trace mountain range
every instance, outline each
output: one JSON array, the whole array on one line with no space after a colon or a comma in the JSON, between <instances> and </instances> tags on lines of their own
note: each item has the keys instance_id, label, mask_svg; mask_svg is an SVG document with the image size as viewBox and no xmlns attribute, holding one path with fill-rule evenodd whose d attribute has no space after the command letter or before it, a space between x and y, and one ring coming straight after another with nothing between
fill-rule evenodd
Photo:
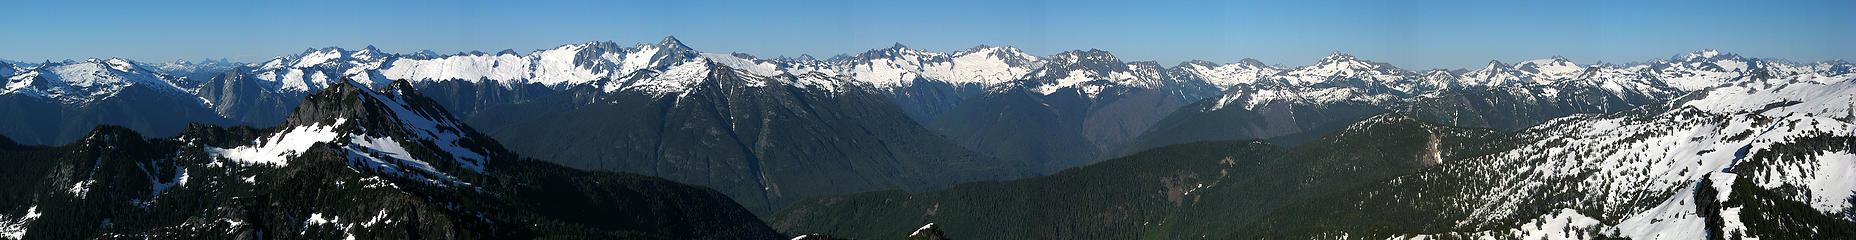
<instances>
[{"instance_id":1,"label":"mountain range","mask_svg":"<svg viewBox=\"0 0 1856 240\"><path fill-rule=\"evenodd\" d=\"M467 195L444 187L386 194L447 206L410 232L494 238L532 236L643 236L651 238L757 238L819 233L840 237L888 238L933 221L957 238L1156 237L1297 238L1335 236L1438 238L1560 231L1575 236L1643 238L1685 232L1699 222L1711 231L1768 236L1778 228L1843 226L1821 220L1849 216L1845 188L1802 186L1840 180L1849 105L1856 65L1842 61L1800 63L1705 50L1631 64L1579 64L1561 56L1510 63L1491 61L1480 69L1409 70L1336 52L1305 66L1270 65L1250 58L1225 64L1194 60L1167 67L1153 61L1125 61L1102 49L1074 50L1040 57L1009 46L979 46L949 53L895 46L823 59L703 52L668 36L657 43L586 42L527 52L390 53L374 48L320 48L249 64L215 60L150 63L118 58L36 63L0 62L0 122L10 159L29 159L10 207L0 206L0 230L37 228L38 201L76 201L52 196L46 186L88 186L76 175L43 173L105 165L207 165L290 169L303 162L331 183L377 175L430 185L494 187ZM516 199L502 193L533 191L596 199L574 202L598 207L607 196L641 196L626 188L652 188L668 198L621 197L655 205L651 218L707 213L701 224L643 218L617 225L526 204L554 200ZM192 205L161 217L72 235L187 236L224 233L312 232L278 225L302 216L263 216L265 224L185 228L210 215ZM194 194L191 201L218 207L249 200L224 196L298 194L305 189L194 183L215 194ZM117 145L140 150L112 164L71 158ZM481 212L504 214L484 221L548 219L545 225L503 228L460 217ZM90 224L113 221L113 210L54 222ZM339 232L372 236L416 236L348 226ZM443 199L472 199L471 210L430 201L441 194ZM693 224L731 225L720 235L688 229ZM535 190L532 181L558 181L576 188ZM122 184L162 186L190 181L155 179ZM99 131L114 135L135 134L134 141L98 139ZM1655 208L1697 209L1706 214L1651 212ZM244 171L212 170L228 179L253 176ZM1566 181L1651 183L1628 187ZM1522 228L1519 223L1559 224L1560 229ZM1425 221L1398 222L1396 217L1427 213ZM307 203L267 203L301 208L339 202ZM1523 171L1536 176L1499 176L1493 171ZM1418 201L1400 194L1449 195ZM1735 208L1775 215L1732 215ZM1697 168L1727 168L1727 172L1705 174ZM1718 194L1701 202L1697 191ZM673 209L719 209L714 213Z\"/></svg>"}]
</instances>

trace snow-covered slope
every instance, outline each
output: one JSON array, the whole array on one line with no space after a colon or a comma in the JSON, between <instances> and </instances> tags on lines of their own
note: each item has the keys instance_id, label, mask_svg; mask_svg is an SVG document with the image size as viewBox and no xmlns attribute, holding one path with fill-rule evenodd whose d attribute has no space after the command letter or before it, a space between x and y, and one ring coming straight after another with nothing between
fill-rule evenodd
<instances>
[{"instance_id":1,"label":"snow-covered slope","mask_svg":"<svg viewBox=\"0 0 1856 240\"><path fill-rule=\"evenodd\" d=\"M1286 71L1274 77L1282 79L1285 83L1304 86L1344 86L1364 88L1373 88L1382 87L1401 92L1408 93L1427 90L1417 88L1417 84L1410 79L1417 75L1407 70L1397 68L1389 64L1370 61L1359 59L1351 55L1335 52L1321 59L1313 65L1301 67Z\"/></svg>"},{"instance_id":2,"label":"snow-covered slope","mask_svg":"<svg viewBox=\"0 0 1856 240\"><path fill-rule=\"evenodd\" d=\"M844 73L860 81L868 82L875 86L890 87L901 87L911 85L918 79L927 78L928 72L943 72L947 69L951 69L953 65L949 54L912 49L899 43L889 48L869 51L852 57L835 60L838 69L843 69ZM939 81L949 81L944 79Z\"/></svg>"},{"instance_id":3,"label":"snow-covered slope","mask_svg":"<svg viewBox=\"0 0 1856 240\"><path fill-rule=\"evenodd\" d=\"M1527 75L1536 83L1546 83L1554 81L1571 79L1586 71L1586 67L1581 66L1563 57L1555 56L1551 58L1531 60L1520 62L1514 65L1514 69Z\"/></svg>"},{"instance_id":4,"label":"snow-covered slope","mask_svg":"<svg viewBox=\"0 0 1856 240\"><path fill-rule=\"evenodd\" d=\"M1455 225L1466 228L1503 227L1508 223L1530 219L1565 225L1568 218L1587 234L1617 235L1639 239L1701 239L1706 233L1708 211L1696 204L1728 204L1729 194L1749 189L1729 186L1736 181L1751 181L1759 191L1777 192L1784 198L1805 204L1820 214L1849 212L1851 195L1856 192L1856 154L1847 144L1856 134L1852 102L1856 102L1856 80L1827 83L1784 80L1766 80L1731 85L1695 92L1671 103L1610 115L1584 115L1562 118L1521 132L1523 146L1509 151L1450 164L1433 171L1391 180L1386 189L1453 189L1461 194L1436 195L1440 204L1424 206L1456 206L1425 211L1466 214ZM1788 214L1762 208L1759 213L1728 209L1717 212L1726 220L1720 227L1724 233L1749 233L1743 220L1758 221L1757 216ZM1569 230L1524 225L1516 229L1497 231L1550 232ZM1696 197L1697 193L1720 194L1716 197ZM1707 178L1713 185L1700 185Z\"/></svg>"},{"instance_id":5,"label":"snow-covered slope","mask_svg":"<svg viewBox=\"0 0 1856 240\"><path fill-rule=\"evenodd\" d=\"M1254 84L1282 71L1272 66L1266 65L1257 60L1247 58L1231 64L1219 64L1207 61L1197 60L1182 63L1174 68L1185 70L1211 84L1224 88L1239 84Z\"/></svg>"},{"instance_id":6,"label":"snow-covered slope","mask_svg":"<svg viewBox=\"0 0 1856 240\"><path fill-rule=\"evenodd\" d=\"M663 69L687 59L700 58L699 54L673 37L668 37L656 44L641 44L631 47L623 47L611 42L591 42L565 45L524 54L509 50L493 53L474 52L449 55L437 55L428 51L413 54L387 55L371 47L352 51L336 48L307 51L303 54L279 57L267 62L252 65L246 73L255 79L266 82L279 92L310 92L332 83L333 79L350 78L371 86L380 87L393 80L408 80L416 83L457 80L474 82L493 81L504 86L534 83L556 88L565 88L593 82L600 79L619 78L644 69ZM712 57L726 57L730 55L717 55Z\"/></svg>"},{"instance_id":7,"label":"snow-covered slope","mask_svg":"<svg viewBox=\"0 0 1856 240\"><path fill-rule=\"evenodd\" d=\"M1749 67L1749 61L1735 54L1729 53L1723 53L1716 50L1702 50L1694 52L1675 56L1667 60L1653 60L1645 64L1658 73L1658 77L1674 87L1689 91L1720 85L1741 77Z\"/></svg>"},{"instance_id":8,"label":"snow-covered slope","mask_svg":"<svg viewBox=\"0 0 1856 240\"><path fill-rule=\"evenodd\" d=\"M169 77L152 68L143 66L128 60L117 58L109 59L91 59L75 62L54 63L28 68L20 69L9 66L7 71L17 71L7 78L4 88L0 88L0 95L11 94L19 94L61 103L79 105L111 97L128 87L135 86L144 87L159 92L185 95L187 92L174 84Z\"/></svg>"},{"instance_id":9,"label":"snow-covered slope","mask_svg":"<svg viewBox=\"0 0 1856 240\"><path fill-rule=\"evenodd\" d=\"M944 82L956 85L974 84L981 85L990 85L1016 79L1040 66L1043 60L1039 57L1027 54L1014 47L995 47L983 45L952 53L934 52L909 48L899 43L889 48L873 50L854 56L832 60L832 66L839 72L879 87L889 88L896 87L906 87L921 79Z\"/></svg>"},{"instance_id":10,"label":"snow-covered slope","mask_svg":"<svg viewBox=\"0 0 1856 240\"><path fill-rule=\"evenodd\" d=\"M268 61L247 66L245 71L241 73L261 82L268 90L282 92L309 93L329 85L342 78L349 77L364 81L378 81L384 79L368 73L368 70L379 68L384 54L371 47L353 51L333 47L307 50L303 53L291 56L280 56Z\"/></svg>"},{"instance_id":11,"label":"snow-covered slope","mask_svg":"<svg viewBox=\"0 0 1856 240\"><path fill-rule=\"evenodd\" d=\"M1212 104L1203 109L1195 109L1200 112L1209 112L1221 110L1225 108L1240 108L1246 110L1256 110L1261 106L1272 104L1297 104L1313 106L1321 106L1350 101L1355 101L1371 105L1384 105L1396 102L1400 99L1395 95L1370 93L1354 88L1326 88L1276 85L1250 85L1246 84L1233 86L1222 96L1214 100L1208 99Z\"/></svg>"},{"instance_id":12,"label":"snow-covered slope","mask_svg":"<svg viewBox=\"0 0 1856 240\"><path fill-rule=\"evenodd\" d=\"M1028 54L1015 47L1007 46L998 47L983 45L974 47L951 54L953 66L943 71L924 73L931 78L942 79L958 84L974 84L989 85L1012 80L1042 66L1044 59L1040 57Z\"/></svg>"},{"instance_id":13,"label":"snow-covered slope","mask_svg":"<svg viewBox=\"0 0 1856 240\"><path fill-rule=\"evenodd\" d=\"M1852 64L1841 60L1810 63L1796 63L1774 59L1745 58L1733 53L1727 53L1714 50L1703 50L1675 56L1666 60L1658 59L1630 67L1641 67L1653 72L1659 79L1672 87L1686 91L1694 91L1710 87L1747 81L1753 78L1769 78L1808 81L1826 83L1856 79L1856 75L1851 75Z\"/></svg>"},{"instance_id":14,"label":"snow-covered slope","mask_svg":"<svg viewBox=\"0 0 1856 240\"><path fill-rule=\"evenodd\" d=\"M419 97L411 85L403 81L392 83L382 91L371 91L351 81L344 81L331 86L339 89L323 90L305 100L305 106L301 107L273 134L259 138L251 143L226 146L201 146L206 152L230 165L279 167L290 165L289 161L319 144L329 145L348 157L355 168L369 170L439 186L471 185L451 175L462 169L479 174L485 173L492 151L483 146L490 141L469 131L457 120L434 103Z\"/></svg>"},{"instance_id":15,"label":"snow-covered slope","mask_svg":"<svg viewBox=\"0 0 1856 240\"><path fill-rule=\"evenodd\" d=\"M1492 59L1485 67L1462 74L1459 81L1460 84L1468 86L1498 86L1512 84L1517 84L1523 82L1527 74L1515 69L1508 65Z\"/></svg>"},{"instance_id":16,"label":"snow-covered slope","mask_svg":"<svg viewBox=\"0 0 1856 240\"><path fill-rule=\"evenodd\" d=\"M758 60L745 56L734 56L724 55L690 59L671 66L661 71L652 70L640 72L619 80L598 83L601 89L608 94L626 92L632 92L655 96L666 96L675 95L679 97L708 80L727 81L735 81L745 87L793 86L801 89L818 90L828 94L834 94L844 90L849 84L864 84L845 79L841 76L818 72L809 72L793 74L772 66L771 61Z\"/></svg>"},{"instance_id":17,"label":"snow-covered slope","mask_svg":"<svg viewBox=\"0 0 1856 240\"><path fill-rule=\"evenodd\" d=\"M415 58L398 58L391 62L392 67L380 70L383 76L396 79L406 79L412 81L430 81L456 79L479 80L489 80L512 83L533 77L531 72L534 61L528 57L509 51L493 54L472 53L425 59ZM570 50L567 45L555 50Z\"/></svg>"},{"instance_id":18,"label":"snow-covered slope","mask_svg":"<svg viewBox=\"0 0 1856 240\"><path fill-rule=\"evenodd\" d=\"M1068 51L1050 57L1043 67L1026 74L1021 81L1005 87L1012 88L1023 88L1047 95L1053 94L1062 89L1074 90L1085 96L1095 96L1110 88L1121 87L1156 89L1171 85L1170 80L1160 75L1158 66L1149 62L1145 64L1123 62L1106 51L1092 49L1087 51L1078 50Z\"/></svg>"}]
</instances>

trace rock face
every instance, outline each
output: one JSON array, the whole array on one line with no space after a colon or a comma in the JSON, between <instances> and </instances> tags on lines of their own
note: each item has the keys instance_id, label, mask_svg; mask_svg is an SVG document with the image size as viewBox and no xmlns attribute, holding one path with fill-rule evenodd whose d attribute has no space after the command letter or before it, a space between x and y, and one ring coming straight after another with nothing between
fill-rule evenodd
<instances>
[{"instance_id":1,"label":"rock face","mask_svg":"<svg viewBox=\"0 0 1856 240\"><path fill-rule=\"evenodd\" d=\"M714 190L634 174L581 171L514 155L489 138L461 124L433 101L418 94L408 83L398 82L381 91L370 91L345 80L308 96L282 124L268 128L189 126L174 138L147 138L123 127L99 126L75 144L57 147L0 146L0 157L8 166L0 174L8 179L0 187L0 229L14 237L59 239L107 237L188 238L256 238L260 237L437 239L460 238L526 238L771 239L780 237L746 210Z\"/></svg>"}]
</instances>

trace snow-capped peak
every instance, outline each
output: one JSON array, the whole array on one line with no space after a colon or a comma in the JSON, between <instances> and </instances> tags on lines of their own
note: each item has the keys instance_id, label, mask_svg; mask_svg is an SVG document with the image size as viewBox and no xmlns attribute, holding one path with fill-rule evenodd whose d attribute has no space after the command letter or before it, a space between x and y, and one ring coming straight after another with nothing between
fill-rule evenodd
<instances>
[{"instance_id":1,"label":"snow-capped peak","mask_svg":"<svg viewBox=\"0 0 1856 240\"><path fill-rule=\"evenodd\" d=\"M1026 74L1025 79L1006 88L1021 87L1047 95L1055 93L1062 89L1074 89L1084 96L1092 97L1112 87L1156 88L1167 84L1167 80L1161 75L1163 70L1157 63L1148 61L1125 63L1106 51L1092 49L1087 51L1079 50L1067 51L1050 57L1043 67Z\"/></svg>"},{"instance_id":2,"label":"snow-capped peak","mask_svg":"<svg viewBox=\"0 0 1856 240\"><path fill-rule=\"evenodd\" d=\"M419 50L409 56L419 59L428 59L443 56L432 50L426 49L424 50Z\"/></svg>"},{"instance_id":3,"label":"snow-capped peak","mask_svg":"<svg viewBox=\"0 0 1856 240\"><path fill-rule=\"evenodd\" d=\"M119 58L101 59L90 58L84 61L70 61L59 63L48 63L30 68L16 70L12 68L3 71L20 71L6 76L5 86L0 89L0 94L21 94L43 99L72 104L86 103L109 98L126 88L133 86L144 87L157 92L176 94L188 94L184 90L173 83L170 77L132 61Z\"/></svg>"},{"instance_id":4,"label":"snow-capped peak","mask_svg":"<svg viewBox=\"0 0 1856 240\"><path fill-rule=\"evenodd\" d=\"M1098 66L1119 65L1123 62L1107 51L1096 49L1085 50L1073 50L1060 53L1051 57L1049 61L1053 64L1057 64L1079 66Z\"/></svg>"},{"instance_id":5,"label":"snow-capped peak","mask_svg":"<svg viewBox=\"0 0 1856 240\"><path fill-rule=\"evenodd\" d=\"M1402 91L1414 91L1413 86L1404 82L1414 74L1388 64L1362 60L1350 55L1336 51L1328 56L1318 60L1316 64L1299 68L1277 75L1286 83L1305 86L1325 85L1330 86L1350 86L1374 88L1384 87Z\"/></svg>"},{"instance_id":6,"label":"snow-capped peak","mask_svg":"<svg viewBox=\"0 0 1856 240\"><path fill-rule=\"evenodd\" d=\"M675 93L686 93L696 84L711 76L713 71L719 67L707 58L694 58L675 65L657 74L648 76L640 75L633 75L636 79L624 82L612 82L603 87L607 92L640 92L655 95L663 95Z\"/></svg>"},{"instance_id":7,"label":"snow-capped peak","mask_svg":"<svg viewBox=\"0 0 1856 240\"><path fill-rule=\"evenodd\" d=\"M1524 61L1515 65L1515 69L1529 74L1531 78L1538 83L1544 83L1561 80L1570 79L1577 76L1587 69L1565 58L1558 56L1551 57L1553 58Z\"/></svg>"},{"instance_id":8,"label":"snow-capped peak","mask_svg":"<svg viewBox=\"0 0 1856 240\"><path fill-rule=\"evenodd\" d=\"M949 54L911 49L899 43L889 48L871 50L854 56L835 59L831 65L856 80L866 82L875 86L890 87L912 86L917 80L934 80L958 83L969 80L955 76L955 62Z\"/></svg>"},{"instance_id":9,"label":"snow-capped peak","mask_svg":"<svg viewBox=\"0 0 1856 240\"><path fill-rule=\"evenodd\" d=\"M717 53L702 53L701 56L715 63L741 70L747 71L753 74L761 76L774 76L787 73L786 66L778 62L759 59L749 54L741 53L723 54Z\"/></svg>"},{"instance_id":10,"label":"snow-capped peak","mask_svg":"<svg viewBox=\"0 0 1856 240\"><path fill-rule=\"evenodd\" d=\"M1758 66L1758 62L1749 61L1735 54L1708 49L1675 56L1667 61L1654 61L1648 65L1657 72L1659 78L1667 82L1669 86L1686 91L1692 91L1720 85L1739 79Z\"/></svg>"},{"instance_id":11,"label":"snow-capped peak","mask_svg":"<svg viewBox=\"0 0 1856 240\"><path fill-rule=\"evenodd\" d=\"M313 67L336 60L340 60L348 58L346 51L336 47L330 47L318 50L313 49L307 50L296 59L290 66L296 68L306 68Z\"/></svg>"},{"instance_id":12,"label":"snow-capped peak","mask_svg":"<svg viewBox=\"0 0 1856 240\"><path fill-rule=\"evenodd\" d=\"M1359 59L1351 55L1341 53L1337 51L1330 55L1321 59L1316 64L1303 68L1297 72L1304 72L1308 71L1340 74L1337 76L1356 76L1354 75L1370 72L1390 72L1397 69L1392 67L1388 64L1369 61Z\"/></svg>"},{"instance_id":13,"label":"snow-capped peak","mask_svg":"<svg viewBox=\"0 0 1856 240\"><path fill-rule=\"evenodd\" d=\"M1337 51L1333 51L1331 54L1323 58L1317 62L1317 65L1331 64L1335 64L1344 62L1348 62L1357 60L1357 58L1349 54L1345 54L1341 52Z\"/></svg>"},{"instance_id":14,"label":"snow-capped peak","mask_svg":"<svg viewBox=\"0 0 1856 240\"><path fill-rule=\"evenodd\" d=\"M346 159L352 168L439 186L456 186L471 185L454 176L464 172L485 173L493 151L485 147L489 141L462 124L434 102L420 95L405 81L390 82L382 91L372 91L351 80L343 79L312 94L273 132L250 143L228 146L203 146L216 159L224 159L236 164L252 166L280 166L293 164L292 159L308 152L320 143Z\"/></svg>"},{"instance_id":15,"label":"snow-capped peak","mask_svg":"<svg viewBox=\"0 0 1856 240\"><path fill-rule=\"evenodd\" d=\"M136 64L130 62L130 61L119 58L110 58L110 59L100 61L106 64L112 69L123 72L135 72L137 68ZM92 59L93 62L98 60Z\"/></svg>"},{"instance_id":16,"label":"snow-capped peak","mask_svg":"<svg viewBox=\"0 0 1856 240\"><path fill-rule=\"evenodd\" d=\"M1519 81L1524 77L1523 74L1515 70L1511 67L1497 60L1492 60L1483 68L1464 73L1460 79L1462 85L1471 86L1498 86L1513 83Z\"/></svg>"},{"instance_id":17,"label":"snow-capped peak","mask_svg":"<svg viewBox=\"0 0 1856 240\"><path fill-rule=\"evenodd\" d=\"M1203 60L1195 60L1182 63L1173 68L1180 69L1220 88L1228 88L1234 85L1243 84L1254 84L1261 80L1278 73L1283 70L1265 64L1255 59L1246 58L1230 64L1220 64Z\"/></svg>"},{"instance_id":18,"label":"snow-capped peak","mask_svg":"<svg viewBox=\"0 0 1856 240\"><path fill-rule=\"evenodd\" d=\"M1503 63L1498 60L1490 60L1490 62L1483 68L1481 69L1485 70L1489 70L1504 69L1509 68L1509 66Z\"/></svg>"},{"instance_id":19,"label":"snow-capped peak","mask_svg":"<svg viewBox=\"0 0 1856 240\"><path fill-rule=\"evenodd\" d=\"M1671 58L1675 60L1685 62L1689 62L1707 60L1713 60L1726 59L1739 58L1738 54L1726 53L1713 49L1703 49L1673 57Z\"/></svg>"},{"instance_id":20,"label":"snow-capped peak","mask_svg":"<svg viewBox=\"0 0 1856 240\"><path fill-rule=\"evenodd\" d=\"M380 59L392 55L380 51L374 45L368 45L363 48L355 51L349 54L350 57L361 61L372 61Z\"/></svg>"},{"instance_id":21,"label":"snow-capped peak","mask_svg":"<svg viewBox=\"0 0 1856 240\"><path fill-rule=\"evenodd\" d=\"M937 61L945 59L939 59L948 57L948 54L917 49L910 48L900 43L896 43L892 46L887 48L871 50L853 57L852 58L862 61L872 61L885 58L893 60L908 58Z\"/></svg>"},{"instance_id":22,"label":"snow-capped peak","mask_svg":"<svg viewBox=\"0 0 1856 240\"><path fill-rule=\"evenodd\" d=\"M1450 70L1436 69L1425 71L1419 75L1418 82L1422 89L1443 89L1455 87L1462 85L1459 76Z\"/></svg>"},{"instance_id":23,"label":"snow-capped peak","mask_svg":"<svg viewBox=\"0 0 1856 240\"><path fill-rule=\"evenodd\" d=\"M956 58L968 58L968 56L972 56L996 59L1012 65L1029 65L1041 60L1038 56L1028 54L1017 48L1010 46L1005 46L995 47L982 44L962 51L956 52L952 55Z\"/></svg>"},{"instance_id":24,"label":"snow-capped peak","mask_svg":"<svg viewBox=\"0 0 1856 240\"><path fill-rule=\"evenodd\" d=\"M463 80L467 81L492 80L508 85L527 83L537 83L554 87L565 87L589 83L599 79L618 79L645 70L662 70L691 58L700 58L699 53L672 36L668 36L656 44L640 44L627 48L612 42L588 42L577 44L568 44L523 55L510 51L505 51L494 54L467 54L444 56L397 58L376 71L384 78L422 81Z\"/></svg>"}]
</instances>

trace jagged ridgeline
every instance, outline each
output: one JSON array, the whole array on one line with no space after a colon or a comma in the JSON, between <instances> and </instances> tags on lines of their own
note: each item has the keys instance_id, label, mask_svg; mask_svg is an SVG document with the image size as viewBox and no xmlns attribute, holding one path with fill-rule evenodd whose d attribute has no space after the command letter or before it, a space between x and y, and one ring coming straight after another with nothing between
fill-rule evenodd
<instances>
[{"instance_id":1,"label":"jagged ridgeline","mask_svg":"<svg viewBox=\"0 0 1856 240\"><path fill-rule=\"evenodd\" d=\"M461 123L401 80L374 92L344 79L310 95L280 125L264 128L191 125L172 138L150 138L119 126L99 126L76 143L53 147L17 145L6 139L0 145L0 203L0 237L34 239L121 238L197 239L261 238L442 239L584 238L655 239L768 239L781 237L744 208L715 190L635 174L577 170L512 154L495 141Z\"/></svg>"}]
</instances>

